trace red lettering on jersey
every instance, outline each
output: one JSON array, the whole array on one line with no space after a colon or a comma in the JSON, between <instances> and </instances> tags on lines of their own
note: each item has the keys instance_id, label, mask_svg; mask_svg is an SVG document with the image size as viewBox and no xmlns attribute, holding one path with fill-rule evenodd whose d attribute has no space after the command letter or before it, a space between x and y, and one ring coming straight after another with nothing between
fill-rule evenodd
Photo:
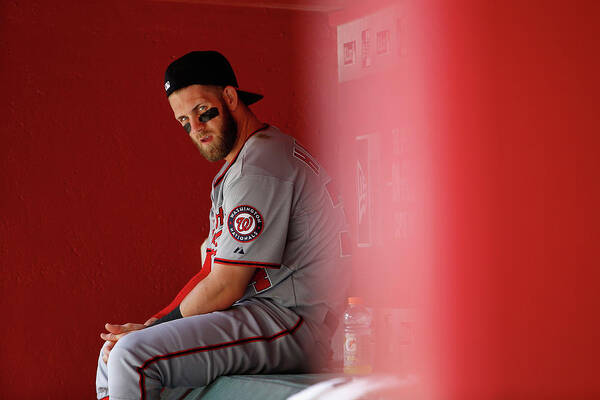
<instances>
[{"instance_id":1,"label":"red lettering on jersey","mask_svg":"<svg viewBox=\"0 0 600 400\"><path fill-rule=\"evenodd\" d=\"M206 276L210 273L212 264L212 258L215 252L211 249L207 249L206 252L205 258L201 271L207 275L204 276Z\"/></svg>"},{"instance_id":2,"label":"red lettering on jersey","mask_svg":"<svg viewBox=\"0 0 600 400\"><path fill-rule=\"evenodd\" d=\"M219 212L220 213L216 214L216 219L215 223L217 229L218 228L222 226L224 222L224 215L223 208L221 207L219 208Z\"/></svg>"},{"instance_id":3,"label":"red lettering on jersey","mask_svg":"<svg viewBox=\"0 0 600 400\"><path fill-rule=\"evenodd\" d=\"M221 236L222 232L222 230L221 230L217 232L213 232L212 244L213 244L215 248L218 247L216 240L217 239Z\"/></svg>"},{"instance_id":4,"label":"red lettering on jersey","mask_svg":"<svg viewBox=\"0 0 600 400\"><path fill-rule=\"evenodd\" d=\"M258 293L267 289L272 285L271 281L265 269L263 268L257 268L252 280L251 284L252 284L256 292Z\"/></svg>"}]
</instances>

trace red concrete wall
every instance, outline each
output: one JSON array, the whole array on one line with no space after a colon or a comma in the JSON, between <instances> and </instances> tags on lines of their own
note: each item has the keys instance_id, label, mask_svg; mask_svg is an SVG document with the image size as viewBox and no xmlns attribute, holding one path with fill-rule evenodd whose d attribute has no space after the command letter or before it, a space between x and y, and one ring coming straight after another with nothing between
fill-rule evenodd
<instances>
[{"instance_id":1,"label":"red concrete wall","mask_svg":"<svg viewBox=\"0 0 600 400\"><path fill-rule=\"evenodd\" d=\"M265 99L253 107L258 116L313 145L311 130L320 129L310 120L318 106L305 98L323 90L302 80L309 65L300 55L299 30L306 31L315 43L331 43L330 54L334 54L334 38L324 16L275 10L235 8L154 2L118 1L88 2L1 1L0 6L1 80L4 96L1 114L0 177L0 262L2 266L0 298L5 336L0 345L0 399L77 399L94 397L95 363L101 341L99 335L105 322L142 321L167 303L200 266L200 245L208 230L209 184L219 165L205 162L173 118L162 88L164 68L175 57L195 49L217 49L229 56L242 87L265 94ZM316 59L322 58L309 48L303 55Z\"/></svg>"}]
</instances>

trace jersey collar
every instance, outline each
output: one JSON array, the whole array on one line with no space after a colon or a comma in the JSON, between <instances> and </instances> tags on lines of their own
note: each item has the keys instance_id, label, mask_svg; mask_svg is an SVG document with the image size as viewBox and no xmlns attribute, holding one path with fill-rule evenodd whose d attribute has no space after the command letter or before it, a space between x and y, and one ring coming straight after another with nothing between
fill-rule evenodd
<instances>
[{"instance_id":1,"label":"jersey collar","mask_svg":"<svg viewBox=\"0 0 600 400\"><path fill-rule=\"evenodd\" d=\"M227 166L223 172L213 181L213 187L215 187L219 184L220 184L230 167L234 164L238 157L241 151L247 142L251 137L257 133L266 129L269 128L269 124L265 123L264 122L263 126L251 133L246 139L244 143L240 148L232 160Z\"/></svg>"}]
</instances>

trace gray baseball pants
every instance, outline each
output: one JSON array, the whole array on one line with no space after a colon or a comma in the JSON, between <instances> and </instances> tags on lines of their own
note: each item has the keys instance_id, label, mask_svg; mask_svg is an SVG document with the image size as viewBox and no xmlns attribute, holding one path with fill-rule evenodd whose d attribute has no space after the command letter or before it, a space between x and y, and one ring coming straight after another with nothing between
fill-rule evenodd
<instances>
[{"instance_id":1,"label":"gray baseball pants","mask_svg":"<svg viewBox=\"0 0 600 400\"><path fill-rule=\"evenodd\" d=\"M235 374L249 374L311 371L323 365L329 352L329 330L321 324L315 324L299 316L291 310L274 304L266 299L252 298L227 310L179 319L130 333L119 340L110 354L108 364L104 364L100 352L96 380L97 399L101 399L107 396L112 400L145 400L160 399L160 394L164 387L199 387L207 385L219 376Z\"/></svg>"}]
</instances>

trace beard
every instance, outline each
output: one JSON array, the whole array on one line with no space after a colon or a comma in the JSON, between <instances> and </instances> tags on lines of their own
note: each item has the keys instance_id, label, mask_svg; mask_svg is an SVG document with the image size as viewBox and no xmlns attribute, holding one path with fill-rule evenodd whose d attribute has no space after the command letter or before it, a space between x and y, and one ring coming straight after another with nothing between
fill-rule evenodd
<instances>
[{"instance_id":1,"label":"beard","mask_svg":"<svg viewBox=\"0 0 600 400\"><path fill-rule=\"evenodd\" d=\"M195 143L200 152L207 160L212 162L224 159L233 149L237 138L237 124L231 115L226 105L222 104L221 116L222 122L222 126L220 134L216 132L207 132L213 136L213 140L206 145L199 143Z\"/></svg>"}]
</instances>

